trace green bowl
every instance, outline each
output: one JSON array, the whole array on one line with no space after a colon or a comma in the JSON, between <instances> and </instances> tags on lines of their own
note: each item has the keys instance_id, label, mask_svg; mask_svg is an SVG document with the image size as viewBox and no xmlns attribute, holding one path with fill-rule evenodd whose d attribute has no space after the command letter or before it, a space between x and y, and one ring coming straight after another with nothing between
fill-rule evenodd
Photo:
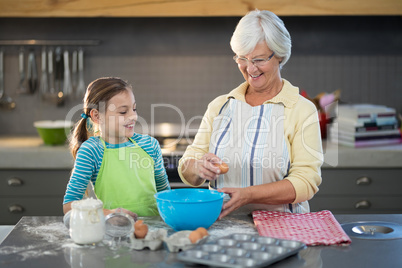
<instances>
[{"instance_id":1,"label":"green bowl","mask_svg":"<svg viewBox=\"0 0 402 268\"><path fill-rule=\"evenodd\" d=\"M67 139L67 136L70 132L74 122L61 120L52 121L48 120L43 121L38 121L34 122L34 127L36 128L39 135L42 139L46 145L64 145Z\"/></svg>"}]
</instances>

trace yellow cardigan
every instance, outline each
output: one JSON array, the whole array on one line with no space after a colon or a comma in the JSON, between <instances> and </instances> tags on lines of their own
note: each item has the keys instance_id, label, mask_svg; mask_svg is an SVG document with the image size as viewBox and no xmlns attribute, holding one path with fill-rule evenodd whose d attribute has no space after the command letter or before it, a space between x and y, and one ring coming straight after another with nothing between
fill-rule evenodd
<instances>
[{"instance_id":1,"label":"yellow cardigan","mask_svg":"<svg viewBox=\"0 0 402 268\"><path fill-rule=\"evenodd\" d=\"M291 182L296 192L296 200L292 203L299 203L311 199L318 190L318 187L321 183L321 166L323 162L323 154L317 110L313 103L299 95L299 88L292 85L287 80L283 79L283 89L273 98L264 102L264 104L271 103L281 103L285 106L284 133L291 162L288 176L285 178ZM182 175L181 168L184 161L188 159L200 159L204 154L209 152L209 146L212 129L212 124L219 111L230 96L240 101L245 101L245 94L249 85L244 82L228 94L219 96L210 103L204 116L197 134L192 145L188 146L182 158L179 163L178 172L183 182L191 186Z\"/></svg>"}]
</instances>

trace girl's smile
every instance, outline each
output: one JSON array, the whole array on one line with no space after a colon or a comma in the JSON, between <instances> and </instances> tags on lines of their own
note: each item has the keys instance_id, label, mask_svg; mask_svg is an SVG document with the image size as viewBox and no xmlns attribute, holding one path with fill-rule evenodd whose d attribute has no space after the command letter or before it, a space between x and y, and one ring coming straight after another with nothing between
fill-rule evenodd
<instances>
[{"instance_id":1,"label":"girl's smile","mask_svg":"<svg viewBox=\"0 0 402 268\"><path fill-rule=\"evenodd\" d=\"M104 120L101 120L100 122L102 137L106 142L114 144L122 143L128 141L128 139L134 135L134 128L137 118L136 105L134 95L130 89L116 95L110 99L107 103L107 107L106 112L104 116Z\"/></svg>"}]
</instances>

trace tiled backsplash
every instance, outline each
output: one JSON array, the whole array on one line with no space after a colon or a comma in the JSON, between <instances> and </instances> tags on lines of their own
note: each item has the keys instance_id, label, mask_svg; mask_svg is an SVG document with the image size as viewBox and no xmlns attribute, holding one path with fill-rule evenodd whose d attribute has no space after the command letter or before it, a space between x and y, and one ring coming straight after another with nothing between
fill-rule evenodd
<instances>
[{"instance_id":1,"label":"tiled backsplash","mask_svg":"<svg viewBox=\"0 0 402 268\"><path fill-rule=\"evenodd\" d=\"M101 40L101 45L85 47L85 79L87 83L101 76L118 76L128 80L133 84L139 115L149 123L171 122L175 123L180 122L181 114L186 122L192 118L202 116L209 102L219 95L227 93L243 81L242 77L232 59L233 54L229 45L230 38L239 18L140 18L114 19L110 18L82 19L0 19L0 40L22 39L73 40ZM282 71L282 77L305 90L312 96L322 92L331 92L337 89L342 89L342 100L346 102L366 102L389 105L402 113L402 53L398 44L402 44L401 27L401 17L284 17L284 21L292 36L293 42L292 56ZM35 120L54 119L64 119L67 113L79 104L78 100L68 102L64 107L57 107L53 104L44 102L38 95L16 95L18 83L18 55L19 47L2 47L5 51L5 86L7 94L17 101L17 109L10 111L0 111L0 135L26 135L37 134L32 124ZM40 67L40 47L35 47L38 65Z\"/></svg>"}]
</instances>

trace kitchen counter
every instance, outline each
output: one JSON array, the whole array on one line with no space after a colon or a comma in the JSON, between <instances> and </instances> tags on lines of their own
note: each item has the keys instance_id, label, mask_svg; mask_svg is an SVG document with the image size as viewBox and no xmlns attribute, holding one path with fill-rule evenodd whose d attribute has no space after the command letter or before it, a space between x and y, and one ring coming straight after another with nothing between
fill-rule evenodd
<instances>
[{"instance_id":1,"label":"kitchen counter","mask_svg":"<svg viewBox=\"0 0 402 268\"><path fill-rule=\"evenodd\" d=\"M73 159L68 149L68 145L62 146L46 146L39 137L0 137L0 169L71 169L73 165ZM334 144L325 141L323 144L325 162L322 168L354 168L358 167L367 168L398 168L402 167L402 144L387 146L372 147L355 149ZM181 156L184 151L180 150L173 151L167 150L162 150L163 156Z\"/></svg>"},{"instance_id":2,"label":"kitchen counter","mask_svg":"<svg viewBox=\"0 0 402 268\"><path fill-rule=\"evenodd\" d=\"M398 144L383 146L378 146L362 148L353 148L335 144L330 142L324 141L323 144L324 160L323 168L402 168L402 143Z\"/></svg>"},{"instance_id":3,"label":"kitchen counter","mask_svg":"<svg viewBox=\"0 0 402 268\"><path fill-rule=\"evenodd\" d=\"M67 145L61 146L49 146L45 145L40 137L0 137L0 169L72 169L74 161Z\"/></svg>"},{"instance_id":4,"label":"kitchen counter","mask_svg":"<svg viewBox=\"0 0 402 268\"><path fill-rule=\"evenodd\" d=\"M171 253L164 249L153 251L148 250L136 251L124 247L117 250L112 250L105 244L101 243L96 246L81 246L74 244L69 237L68 232L62 222L62 217L23 217L0 246L0 267L56 267L60 268L67 267L187 267L193 267L177 260L176 253ZM322 246L308 247L296 254L269 267L324 267L329 268L334 267L355 268L362 267L366 268L377 267L398 267L402 262L402 239L382 240L371 240L352 238L352 243L348 246ZM250 216L238 216L227 217L215 223L209 229L210 239L238 232L255 234L256 230ZM336 219L341 223L360 221L384 221L402 224L402 215L388 215L335 215ZM172 234L173 230L163 223L159 217L143 218L149 225L151 230L155 228L164 228L168 230L168 235Z\"/></svg>"}]
</instances>

